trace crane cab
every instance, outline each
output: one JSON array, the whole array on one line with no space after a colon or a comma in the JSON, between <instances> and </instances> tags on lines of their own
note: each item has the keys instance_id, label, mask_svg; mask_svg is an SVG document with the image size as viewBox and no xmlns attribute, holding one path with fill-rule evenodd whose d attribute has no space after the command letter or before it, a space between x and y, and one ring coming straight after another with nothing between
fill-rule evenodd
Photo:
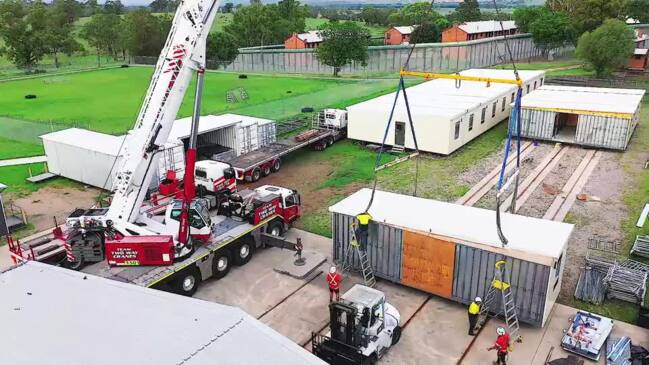
<instances>
[{"instance_id":1,"label":"crane cab","mask_svg":"<svg viewBox=\"0 0 649 365\"><path fill-rule=\"evenodd\" d=\"M208 207L208 203L206 199L197 198L192 201L189 208L189 214L190 234L193 239L206 240L210 237L212 225L212 220L209 213ZM179 230L180 219L183 201L177 200L168 206L165 217L165 222L168 232L176 235Z\"/></svg>"}]
</instances>

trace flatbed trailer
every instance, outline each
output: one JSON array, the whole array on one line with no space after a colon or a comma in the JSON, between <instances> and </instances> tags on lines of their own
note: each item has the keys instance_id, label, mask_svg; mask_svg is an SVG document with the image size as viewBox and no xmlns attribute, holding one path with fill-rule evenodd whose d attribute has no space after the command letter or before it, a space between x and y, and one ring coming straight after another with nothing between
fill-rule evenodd
<instances>
[{"instance_id":1,"label":"flatbed trailer","mask_svg":"<svg viewBox=\"0 0 649 365\"><path fill-rule=\"evenodd\" d=\"M298 141L292 138L282 139L269 145L248 153L233 157L227 157L217 160L228 164L234 169L236 180L256 181L265 176L277 171L281 168L281 158L286 155L297 150L310 146L318 150L324 149L345 136L345 130L333 128L320 127L313 129L314 133L309 138L302 141Z\"/></svg>"}]
</instances>

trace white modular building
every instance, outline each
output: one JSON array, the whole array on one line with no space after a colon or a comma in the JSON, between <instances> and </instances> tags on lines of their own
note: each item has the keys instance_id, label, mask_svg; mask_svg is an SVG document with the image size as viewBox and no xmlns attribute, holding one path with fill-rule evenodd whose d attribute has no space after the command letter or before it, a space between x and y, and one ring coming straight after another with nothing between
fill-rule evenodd
<instances>
[{"instance_id":1,"label":"white modular building","mask_svg":"<svg viewBox=\"0 0 649 365\"><path fill-rule=\"evenodd\" d=\"M521 136L528 138L546 140L608 149L625 150L636 127L639 122L642 99L646 90L638 89L622 89L545 85L522 99L521 124Z\"/></svg>"},{"instance_id":2,"label":"white modular building","mask_svg":"<svg viewBox=\"0 0 649 365\"><path fill-rule=\"evenodd\" d=\"M426 152L448 155L499 123L509 117L517 86L512 84L506 84L463 81L436 79L407 88L407 94L419 149ZM395 96L394 92L348 107L348 138L360 141L378 144L382 142ZM394 114L393 120L387 133L386 145L414 149L415 147L403 97L400 96ZM524 83L523 90L524 96L544 84L544 71L518 71ZM491 69L470 69L459 73L463 75L515 80L514 71Z\"/></svg>"},{"instance_id":3,"label":"white modular building","mask_svg":"<svg viewBox=\"0 0 649 365\"><path fill-rule=\"evenodd\" d=\"M41 136L47 160L49 171L57 175L92 186L112 191L113 178L120 163L122 144L125 136L117 136L76 128L70 128ZM209 115L201 117L199 125L199 150L203 158L214 158L222 154L238 156L275 142L276 125L274 121L266 119L233 114L224 114L219 116ZM159 156L159 166L156 177L152 181L152 186L156 186L166 175L167 171L172 170L176 172L177 177L182 178L185 170L185 152L191 128L191 117L175 120L167 143ZM201 146L207 147L201 152Z\"/></svg>"},{"instance_id":4,"label":"white modular building","mask_svg":"<svg viewBox=\"0 0 649 365\"><path fill-rule=\"evenodd\" d=\"M303 348L238 308L142 287L37 262L30 261L0 273L0 319L2 326L0 333L0 349L3 364L21 365L48 364L141 365L145 364L168 365L229 365L252 364L281 365L327 365Z\"/></svg>"}]
</instances>

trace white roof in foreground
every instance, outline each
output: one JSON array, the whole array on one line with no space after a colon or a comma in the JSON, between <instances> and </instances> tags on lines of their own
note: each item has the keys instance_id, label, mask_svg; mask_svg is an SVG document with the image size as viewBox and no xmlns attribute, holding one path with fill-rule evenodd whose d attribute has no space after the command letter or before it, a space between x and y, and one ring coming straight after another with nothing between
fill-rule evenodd
<instances>
[{"instance_id":1,"label":"white roof in foreground","mask_svg":"<svg viewBox=\"0 0 649 365\"><path fill-rule=\"evenodd\" d=\"M501 249L502 245L496 231L496 216L495 211L381 191L376 191L372 206L369 211L373 220L404 229L446 237L490 251L494 251L510 256L549 265L551 260L559 258L568 242L574 226L569 224L505 213L501 215L503 232L509 241L508 247ZM370 199L371 189L364 188L329 208L330 212L354 216L362 212Z\"/></svg>"},{"instance_id":2,"label":"white roof in foreground","mask_svg":"<svg viewBox=\"0 0 649 365\"><path fill-rule=\"evenodd\" d=\"M502 28L499 21L490 20L488 21L482 21L470 22L464 23L459 25L459 28L468 33L471 34L487 32L495 32L502 31L503 27L506 30L516 29L517 27L514 21L502 21Z\"/></svg>"},{"instance_id":3,"label":"white roof in foreground","mask_svg":"<svg viewBox=\"0 0 649 365\"><path fill-rule=\"evenodd\" d=\"M272 122L272 120L242 115L227 113L228 114L216 115L206 115L200 117L199 128L199 134L201 134L224 128L241 123L246 124L252 124L256 123L263 124ZM169 136L169 140L189 138L191 130L191 117L186 117L175 121Z\"/></svg>"},{"instance_id":4,"label":"white roof in foreground","mask_svg":"<svg viewBox=\"0 0 649 365\"><path fill-rule=\"evenodd\" d=\"M117 155L121 146L124 136L115 136L111 135L78 128L71 128L50 133L40 136L42 140L78 147L87 150L101 152L113 156Z\"/></svg>"},{"instance_id":5,"label":"white roof in foreground","mask_svg":"<svg viewBox=\"0 0 649 365\"><path fill-rule=\"evenodd\" d=\"M582 111L585 115L589 112L602 113L617 113L628 114L628 117L632 116L636 111L643 97L645 91L636 89L624 89L581 87L550 85L545 85L522 98L521 106L524 108L538 108L548 110L569 110Z\"/></svg>"},{"instance_id":6,"label":"white roof in foreground","mask_svg":"<svg viewBox=\"0 0 649 365\"><path fill-rule=\"evenodd\" d=\"M119 282L36 262L29 262L0 274L0 321L3 329L0 333L0 351L4 363L15 365L52 364L92 365L133 364L188 364L261 364L296 365L309 364L326 365L321 360L244 312L240 309Z\"/></svg>"}]
</instances>

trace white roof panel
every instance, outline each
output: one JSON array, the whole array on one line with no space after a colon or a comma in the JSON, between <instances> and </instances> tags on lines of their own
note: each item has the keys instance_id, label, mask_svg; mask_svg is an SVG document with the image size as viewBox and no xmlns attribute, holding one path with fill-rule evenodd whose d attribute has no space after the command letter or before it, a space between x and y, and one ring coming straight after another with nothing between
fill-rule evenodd
<instances>
[{"instance_id":1,"label":"white roof panel","mask_svg":"<svg viewBox=\"0 0 649 365\"><path fill-rule=\"evenodd\" d=\"M0 333L0 351L3 355L3 363L15 365L52 364L65 364L78 365L90 363L97 365L128 364L212 364L227 365L231 364L326 365L322 361L240 309L115 281L36 262L29 262L0 274L0 321L3 329Z\"/></svg>"},{"instance_id":2,"label":"white roof panel","mask_svg":"<svg viewBox=\"0 0 649 365\"><path fill-rule=\"evenodd\" d=\"M481 33L486 32L495 32L502 31L503 27L506 30L517 29L515 21L502 21L502 28L499 21L490 20L488 21L483 21L469 22L458 25L460 26L458 27L469 34Z\"/></svg>"},{"instance_id":3,"label":"white roof panel","mask_svg":"<svg viewBox=\"0 0 649 365\"><path fill-rule=\"evenodd\" d=\"M297 37L302 40L308 43L315 43L322 42L323 38L321 37L320 32L316 30L312 30L304 33L297 34Z\"/></svg>"},{"instance_id":4,"label":"white roof panel","mask_svg":"<svg viewBox=\"0 0 649 365\"><path fill-rule=\"evenodd\" d=\"M645 91L636 89L624 89L581 87L550 85L545 85L540 88L523 97L521 106L524 108L541 108L550 110L554 109L582 111L586 114L588 112L607 113L621 113L633 115L636 111L643 97Z\"/></svg>"},{"instance_id":5,"label":"white roof panel","mask_svg":"<svg viewBox=\"0 0 649 365\"><path fill-rule=\"evenodd\" d=\"M569 224L505 213L501 215L503 232L509 241L507 248L501 249L502 245L497 233L495 220L496 216L494 211L381 191L376 191L372 206L369 211L375 221L405 229L447 237L466 243L471 243L480 248L531 261L538 262L548 265L552 259L559 259L568 242L574 226ZM361 213L369 201L371 190L364 188L329 208L330 212L354 216Z\"/></svg>"},{"instance_id":6,"label":"white roof panel","mask_svg":"<svg viewBox=\"0 0 649 365\"><path fill-rule=\"evenodd\" d=\"M114 156L117 155L121 146L124 136L115 136L83 129L75 128L70 128L65 130L49 133L39 137L45 141L47 141L78 147L90 151L95 151Z\"/></svg>"},{"instance_id":7,"label":"white roof panel","mask_svg":"<svg viewBox=\"0 0 649 365\"><path fill-rule=\"evenodd\" d=\"M454 80L436 79L407 88L409 103L412 114L443 117L452 119L493 100L498 97L515 92L516 85L493 83L489 87L483 82L462 81L458 89ZM347 110L362 110L383 111L388 115L394 101L395 92L347 107ZM508 79L515 80L514 72L510 70L479 69L472 69L460 72L462 75ZM544 71L519 71L520 77L524 80L542 76ZM403 105L403 99L401 95L399 103ZM511 101L508 96L507 103Z\"/></svg>"},{"instance_id":8,"label":"white roof panel","mask_svg":"<svg viewBox=\"0 0 649 365\"><path fill-rule=\"evenodd\" d=\"M644 49L636 48L634 51L634 55L647 55L649 51L649 49Z\"/></svg>"},{"instance_id":9,"label":"white roof panel","mask_svg":"<svg viewBox=\"0 0 649 365\"><path fill-rule=\"evenodd\" d=\"M201 134L229 127L241 123L245 125L257 123L263 124L271 122L273 120L228 113L227 114L217 115L209 115L201 116L199 124L199 134ZM184 139L189 137L191 130L191 117L186 117L175 121L169 136L169 140L180 139Z\"/></svg>"},{"instance_id":10,"label":"white roof panel","mask_svg":"<svg viewBox=\"0 0 649 365\"><path fill-rule=\"evenodd\" d=\"M396 29L400 33L404 35L407 35L412 33L414 29L414 26L395 26L394 29Z\"/></svg>"}]
</instances>

